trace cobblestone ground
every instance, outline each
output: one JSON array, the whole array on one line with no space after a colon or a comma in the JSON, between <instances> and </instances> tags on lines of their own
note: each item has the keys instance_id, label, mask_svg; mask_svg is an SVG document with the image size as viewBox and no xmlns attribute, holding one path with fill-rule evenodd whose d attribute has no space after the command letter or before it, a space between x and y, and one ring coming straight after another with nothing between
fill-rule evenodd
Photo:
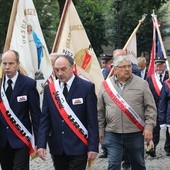
<instances>
[{"instance_id":1,"label":"cobblestone ground","mask_svg":"<svg viewBox=\"0 0 170 170\"><path fill-rule=\"evenodd\" d=\"M170 157L166 156L166 155L163 148L165 139L162 132L161 133L161 139L159 145L157 147L157 157L155 158L151 158L150 156L146 156L146 162L147 170L170 170ZM49 154L48 153L46 161L43 161L38 158L37 158L30 163L31 169L29 170L54 170L53 165L52 167L52 162ZM96 161L94 163L93 167L89 168L86 169L88 170L106 170L107 168L107 159L96 159Z\"/></svg>"}]
</instances>

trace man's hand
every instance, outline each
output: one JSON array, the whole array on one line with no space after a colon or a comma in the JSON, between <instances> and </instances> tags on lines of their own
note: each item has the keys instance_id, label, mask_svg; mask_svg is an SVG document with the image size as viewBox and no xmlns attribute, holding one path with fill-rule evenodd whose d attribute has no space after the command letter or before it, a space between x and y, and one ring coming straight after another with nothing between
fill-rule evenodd
<instances>
[{"instance_id":1,"label":"man's hand","mask_svg":"<svg viewBox=\"0 0 170 170\"><path fill-rule=\"evenodd\" d=\"M47 159L46 158L46 149L42 148L39 148L37 151L39 157L43 160Z\"/></svg>"},{"instance_id":2,"label":"man's hand","mask_svg":"<svg viewBox=\"0 0 170 170\"><path fill-rule=\"evenodd\" d=\"M97 152L90 151L89 153L88 151L88 156L87 160L88 162L88 166L91 167L98 154Z\"/></svg>"},{"instance_id":3,"label":"man's hand","mask_svg":"<svg viewBox=\"0 0 170 170\"><path fill-rule=\"evenodd\" d=\"M146 145L149 145L149 142L152 140L153 136L153 132L150 130L146 130L146 128L143 132L144 138L146 142Z\"/></svg>"},{"instance_id":4,"label":"man's hand","mask_svg":"<svg viewBox=\"0 0 170 170\"><path fill-rule=\"evenodd\" d=\"M103 135L99 135L99 140L100 144L103 144L104 140L104 136Z\"/></svg>"}]
</instances>

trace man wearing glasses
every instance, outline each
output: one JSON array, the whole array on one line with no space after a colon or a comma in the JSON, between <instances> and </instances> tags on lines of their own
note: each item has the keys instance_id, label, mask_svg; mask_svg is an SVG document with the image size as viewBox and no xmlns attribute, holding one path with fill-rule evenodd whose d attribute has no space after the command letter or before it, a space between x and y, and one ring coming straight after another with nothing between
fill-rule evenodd
<instances>
[{"instance_id":1,"label":"man wearing glasses","mask_svg":"<svg viewBox=\"0 0 170 170\"><path fill-rule=\"evenodd\" d=\"M132 73L132 67L131 62L126 55L121 55L114 58L113 66L114 68L114 75L104 81L103 81L98 97L98 118L99 122L100 142L106 146L108 154L108 170L121 170L121 163L124 150L126 150L130 158L131 165L131 169L146 170L144 158L144 142L149 143L152 139L152 131L156 123L156 108L152 94L146 81L133 74Z\"/></svg>"}]
</instances>

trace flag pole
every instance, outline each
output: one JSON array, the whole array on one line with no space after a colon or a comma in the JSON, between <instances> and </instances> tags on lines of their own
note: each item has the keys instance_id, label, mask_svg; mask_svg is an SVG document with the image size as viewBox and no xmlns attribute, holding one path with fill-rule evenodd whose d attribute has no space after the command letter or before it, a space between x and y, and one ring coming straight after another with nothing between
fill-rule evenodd
<instances>
[{"instance_id":1,"label":"flag pole","mask_svg":"<svg viewBox=\"0 0 170 170\"><path fill-rule=\"evenodd\" d=\"M10 46L11 39L14 25L14 23L17 11L18 1L20 0L14 0L11 13L8 27L6 38L4 48L3 52L4 50L4 52L8 50L9 50ZM2 66L0 66L0 86L1 88L3 73Z\"/></svg>"},{"instance_id":2,"label":"flag pole","mask_svg":"<svg viewBox=\"0 0 170 170\"><path fill-rule=\"evenodd\" d=\"M67 12L68 7L72 0L66 0L62 14L59 25L58 30L56 34L56 35L53 45L52 49L52 53L56 52L58 47L55 45L57 45L60 38L61 33L62 31L62 27L65 20L66 10Z\"/></svg>"},{"instance_id":3,"label":"flag pole","mask_svg":"<svg viewBox=\"0 0 170 170\"><path fill-rule=\"evenodd\" d=\"M14 26L15 19L17 12L17 8L19 0L14 0L13 4L10 18L8 28L7 34L4 47L4 51L5 51L9 50L11 41L12 34Z\"/></svg>"},{"instance_id":4,"label":"flag pole","mask_svg":"<svg viewBox=\"0 0 170 170\"><path fill-rule=\"evenodd\" d=\"M142 17L141 21L140 19L138 24L132 33L128 40L123 48L123 50L126 50L127 47L131 41L138 30L140 26L143 22L145 19L147 15L148 14L143 14ZM113 70L113 66L109 73L107 77L108 79L112 74Z\"/></svg>"},{"instance_id":5,"label":"flag pole","mask_svg":"<svg viewBox=\"0 0 170 170\"><path fill-rule=\"evenodd\" d=\"M158 35L160 41L161 47L165 60L166 59L165 63L166 61L166 65L169 75L170 78L170 74L169 63L167 59L167 58L164 46L161 35L157 20L157 15L155 15L154 10L152 15L154 22Z\"/></svg>"},{"instance_id":6,"label":"flag pole","mask_svg":"<svg viewBox=\"0 0 170 170\"><path fill-rule=\"evenodd\" d=\"M141 21L140 19L138 24L131 35L123 48L123 50L125 50L131 41L134 36L138 30L140 26L144 21L147 15L148 14L143 14L142 17Z\"/></svg>"}]
</instances>

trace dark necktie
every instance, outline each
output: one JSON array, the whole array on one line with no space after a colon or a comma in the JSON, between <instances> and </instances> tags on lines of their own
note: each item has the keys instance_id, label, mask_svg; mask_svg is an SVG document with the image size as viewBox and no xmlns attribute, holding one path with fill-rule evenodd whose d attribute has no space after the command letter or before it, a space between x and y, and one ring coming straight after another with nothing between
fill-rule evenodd
<instances>
[{"instance_id":1,"label":"dark necktie","mask_svg":"<svg viewBox=\"0 0 170 170\"><path fill-rule=\"evenodd\" d=\"M63 95L66 97L68 93L67 84L68 83L64 83Z\"/></svg>"},{"instance_id":2,"label":"dark necktie","mask_svg":"<svg viewBox=\"0 0 170 170\"><path fill-rule=\"evenodd\" d=\"M163 84L162 75L163 74L158 75L160 76L160 80L161 84Z\"/></svg>"},{"instance_id":3,"label":"dark necktie","mask_svg":"<svg viewBox=\"0 0 170 170\"><path fill-rule=\"evenodd\" d=\"M12 85L11 87L12 83L12 80L10 78L7 82L8 84L8 88L7 86L6 92L5 92L8 100L9 102L12 92Z\"/></svg>"}]
</instances>

